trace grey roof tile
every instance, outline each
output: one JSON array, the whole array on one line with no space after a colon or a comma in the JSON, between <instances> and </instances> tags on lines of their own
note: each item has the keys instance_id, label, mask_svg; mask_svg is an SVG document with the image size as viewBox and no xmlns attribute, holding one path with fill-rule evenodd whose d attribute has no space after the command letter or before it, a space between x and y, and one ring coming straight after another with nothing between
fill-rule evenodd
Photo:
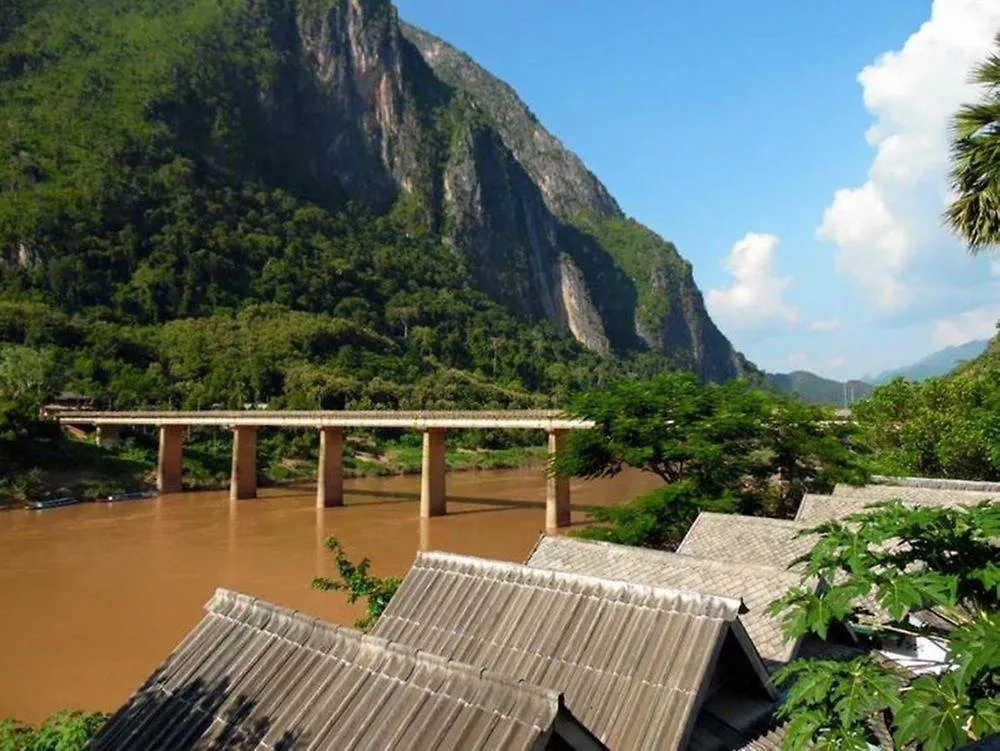
<instances>
[{"instance_id":1,"label":"grey roof tile","mask_svg":"<svg viewBox=\"0 0 1000 751\"><path fill-rule=\"evenodd\" d=\"M794 559L810 551L816 539L813 535L797 537L807 526L794 521L742 515L701 512L678 547L678 553L725 562L787 568Z\"/></svg>"},{"instance_id":2,"label":"grey roof tile","mask_svg":"<svg viewBox=\"0 0 1000 751\"><path fill-rule=\"evenodd\" d=\"M617 749L676 748L690 732L724 638L737 632L746 636L737 618L743 603L736 599L443 553L421 552L376 626L374 634L482 667L488 670L560 691L573 714L608 746ZM751 645L743 660L763 693L771 690L765 671Z\"/></svg>"},{"instance_id":3,"label":"grey roof tile","mask_svg":"<svg viewBox=\"0 0 1000 751\"><path fill-rule=\"evenodd\" d=\"M979 491L985 491L1000 494L1000 482L965 480L946 478L902 477L895 477L874 475L870 478L872 484L943 489Z\"/></svg>"},{"instance_id":4,"label":"grey roof tile","mask_svg":"<svg viewBox=\"0 0 1000 751\"><path fill-rule=\"evenodd\" d=\"M565 708L560 693L506 678L349 629L334 626L221 588L208 604L206 616L127 703L109 721L91 745L96 749L204 748L426 749L541 749L554 730L557 716L573 724L597 748L602 747Z\"/></svg>"},{"instance_id":5,"label":"grey roof tile","mask_svg":"<svg viewBox=\"0 0 1000 751\"><path fill-rule=\"evenodd\" d=\"M766 612L768 605L799 584L799 576L782 568L715 560L689 555L543 534L525 563L530 566L615 579L658 587L689 590L728 597L742 598L748 610L740 618L760 655L771 666L782 664L793 658L798 642L784 640L781 617L768 616Z\"/></svg>"},{"instance_id":6,"label":"grey roof tile","mask_svg":"<svg viewBox=\"0 0 1000 751\"><path fill-rule=\"evenodd\" d=\"M853 486L837 484L832 495L805 494L796 515L796 521L808 525L816 525L831 519L840 518L862 511L870 505L898 499L909 505L956 507L960 505L974 505L986 500L996 499L1000 503L1000 493L977 491L879 485Z\"/></svg>"}]
</instances>

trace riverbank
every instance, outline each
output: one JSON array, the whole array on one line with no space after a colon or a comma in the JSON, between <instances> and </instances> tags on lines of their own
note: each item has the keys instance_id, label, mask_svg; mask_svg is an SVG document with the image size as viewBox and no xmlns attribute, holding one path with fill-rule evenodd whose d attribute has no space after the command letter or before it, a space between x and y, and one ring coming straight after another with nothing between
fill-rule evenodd
<instances>
[{"instance_id":1,"label":"riverbank","mask_svg":"<svg viewBox=\"0 0 1000 751\"><path fill-rule=\"evenodd\" d=\"M59 494L92 499L127 490L155 489L155 465L149 447L127 444L103 449L87 441L70 440L70 453L77 459L58 469L34 469L7 480L7 486L0 489L0 510L20 507L26 500ZM383 447L349 443L344 455L344 476L348 478L384 477L420 474L422 467L422 450L421 446L391 445ZM449 472L513 469L541 465L547 457L546 446L515 446L490 449L453 448L446 452L446 467ZM207 446L195 444L185 452L185 490L219 490L229 486L228 457L213 444ZM312 458L287 458L272 452L259 465L259 485L266 487L315 480L318 462Z\"/></svg>"}]
</instances>

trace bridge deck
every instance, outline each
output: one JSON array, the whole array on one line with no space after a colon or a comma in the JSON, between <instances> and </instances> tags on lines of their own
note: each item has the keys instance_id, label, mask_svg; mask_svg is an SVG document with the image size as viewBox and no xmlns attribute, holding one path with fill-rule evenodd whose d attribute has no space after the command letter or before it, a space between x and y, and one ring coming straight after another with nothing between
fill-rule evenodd
<instances>
[{"instance_id":1,"label":"bridge deck","mask_svg":"<svg viewBox=\"0 0 1000 751\"><path fill-rule=\"evenodd\" d=\"M433 428L501 428L557 430L584 429L593 427L594 422L567 417L555 410L461 411L276 411L259 410L225 411L87 411L61 413L57 418L62 424L119 425L142 425L315 427L374 427L424 429Z\"/></svg>"}]
</instances>

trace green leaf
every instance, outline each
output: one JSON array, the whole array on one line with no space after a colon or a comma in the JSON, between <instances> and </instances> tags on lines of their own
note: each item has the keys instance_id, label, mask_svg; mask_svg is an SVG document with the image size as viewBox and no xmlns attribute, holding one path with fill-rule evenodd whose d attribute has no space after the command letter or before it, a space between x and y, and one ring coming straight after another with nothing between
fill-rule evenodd
<instances>
[{"instance_id":1,"label":"green leaf","mask_svg":"<svg viewBox=\"0 0 1000 751\"><path fill-rule=\"evenodd\" d=\"M948 751L973 740L966 729L972 725L972 708L968 696L957 688L951 675L945 675L939 679L934 676L922 676L913 681L904 694L901 704L893 717L896 729L895 738L900 743L919 743L925 751Z\"/></svg>"},{"instance_id":2,"label":"green leaf","mask_svg":"<svg viewBox=\"0 0 1000 751\"><path fill-rule=\"evenodd\" d=\"M1000 697L993 696L975 702L973 716L974 718L973 725L974 732L980 739L992 735L1000 735Z\"/></svg>"}]
</instances>

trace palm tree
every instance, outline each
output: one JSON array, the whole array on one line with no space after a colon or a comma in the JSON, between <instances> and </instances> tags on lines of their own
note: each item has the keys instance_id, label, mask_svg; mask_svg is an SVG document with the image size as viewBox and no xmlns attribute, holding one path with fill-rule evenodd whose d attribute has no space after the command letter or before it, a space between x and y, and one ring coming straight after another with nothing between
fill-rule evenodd
<instances>
[{"instance_id":1,"label":"palm tree","mask_svg":"<svg viewBox=\"0 0 1000 751\"><path fill-rule=\"evenodd\" d=\"M958 196L945 212L945 223L964 240L973 254L1000 246L1000 32L995 39L996 48L985 60L973 70L971 81L985 88L985 96L979 102L962 106L954 119L951 148L952 167L951 171L952 185Z\"/></svg>"}]
</instances>

